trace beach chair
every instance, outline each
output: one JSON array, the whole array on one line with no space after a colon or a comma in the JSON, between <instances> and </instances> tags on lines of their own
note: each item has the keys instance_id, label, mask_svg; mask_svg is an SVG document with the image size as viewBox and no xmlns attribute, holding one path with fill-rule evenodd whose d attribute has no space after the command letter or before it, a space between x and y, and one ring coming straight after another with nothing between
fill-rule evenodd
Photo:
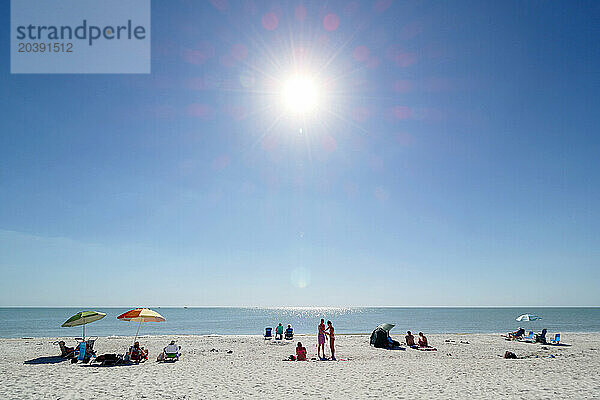
<instances>
[{"instance_id":1,"label":"beach chair","mask_svg":"<svg viewBox=\"0 0 600 400\"><path fill-rule=\"evenodd\" d=\"M273 339L272 330L272 328L270 327L266 327L268 328L265 328L264 340L269 340Z\"/></svg>"},{"instance_id":2,"label":"beach chair","mask_svg":"<svg viewBox=\"0 0 600 400\"><path fill-rule=\"evenodd\" d=\"M179 360L180 355L179 351L182 347L172 344L174 345L168 345L164 350L164 357L163 361L166 362L174 362Z\"/></svg>"},{"instance_id":3,"label":"beach chair","mask_svg":"<svg viewBox=\"0 0 600 400\"><path fill-rule=\"evenodd\" d=\"M61 350L61 357L64 358L74 358L75 354L75 349L72 347L68 347L66 346L64 341L59 341L58 344Z\"/></svg>"},{"instance_id":4,"label":"beach chair","mask_svg":"<svg viewBox=\"0 0 600 400\"><path fill-rule=\"evenodd\" d=\"M525 336L520 340L527 341L533 341L535 340L534 336L534 332L532 331L530 331L527 336Z\"/></svg>"},{"instance_id":5,"label":"beach chair","mask_svg":"<svg viewBox=\"0 0 600 400\"><path fill-rule=\"evenodd\" d=\"M552 337L550 340L550 344L555 345L559 345L560 343L560 333L556 333L553 339Z\"/></svg>"},{"instance_id":6,"label":"beach chair","mask_svg":"<svg viewBox=\"0 0 600 400\"><path fill-rule=\"evenodd\" d=\"M96 353L93 349L94 344L97 338L95 339L89 339L86 341L80 342L78 346L78 350L75 351L78 352L77 361L82 361L85 363L96 357Z\"/></svg>"},{"instance_id":7,"label":"beach chair","mask_svg":"<svg viewBox=\"0 0 600 400\"><path fill-rule=\"evenodd\" d=\"M86 348L86 352L91 355L95 356L96 352L93 350L94 346L95 343L98 338L98 337L91 338L91 337L85 342L87 343Z\"/></svg>"},{"instance_id":8,"label":"beach chair","mask_svg":"<svg viewBox=\"0 0 600 400\"><path fill-rule=\"evenodd\" d=\"M285 340L293 340L293 329L291 328L287 328L285 332Z\"/></svg>"},{"instance_id":9,"label":"beach chair","mask_svg":"<svg viewBox=\"0 0 600 400\"><path fill-rule=\"evenodd\" d=\"M85 360L87 344L86 342L80 342L79 347L79 353L77 359L79 361L83 361Z\"/></svg>"}]
</instances>

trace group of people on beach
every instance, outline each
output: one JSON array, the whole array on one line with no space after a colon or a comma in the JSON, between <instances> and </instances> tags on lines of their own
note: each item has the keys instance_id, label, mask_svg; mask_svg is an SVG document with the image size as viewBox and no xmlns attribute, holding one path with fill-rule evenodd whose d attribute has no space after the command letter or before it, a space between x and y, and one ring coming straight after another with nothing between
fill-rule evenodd
<instances>
[{"instance_id":1,"label":"group of people on beach","mask_svg":"<svg viewBox=\"0 0 600 400\"><path fill-rule=\"evenodd\" d=\"M409 347L416 347L417 345L416 343L415 345L415 339L414 335L412 335L411 331L407 331L407 335L405 337L406 345ZM418 347L428 347L428 343L427 339L422 332L419 332L418 336Z\"/></svg>"},{"instance_id":2,"label":"group of people on beach","mask_svg":"<svg viewBox=\"0 0 600 400\"><path fill-rule=\"evenodd\" d=\"M326 337L328 337L330 346L331 354L331 360L336 360L335 355L335 339L334 328L331 321L327 320L327 328L325 325L324 319L321 319L318 328L318 339L317 352L318 357L322 360L326 359L325 348ZM322 357L321 354L321 349L322 351Z\"/></svg>"},{"instance_id":3,"label":"group of people on beach","mask_svg":"<svg viewBox=\"0 0 600 400\"><path fill-rule=\"evenodd\" d=\"M327 360L325 348L326 339L329 338L329 343L331 354L331 360L336 360L335 355L335 330L331 321L327 320L327 325L325 325L325 320L321 319L317 329L318 330L317 337L317 355L320 360ZM307 360L307 349L298 341L296 349L296 356L290 356L290 360L305 361Z\"/></svg>"},{"instance_id":4,"label":"group of people on beach","mask_svg":"<svg viewBox=\"0 0 600 400\"><path fill-rule=\"evenodd\" d=\"M76 347L67 347L64 341L59 341L58 344L61 350L61 357L69 359L76 363L80 358L85 363L90 362L95 357L94 361L103 365L111 365L133 363L138 364L147 361L149 357L149 353L148 349L141 346L139 342L135 341L125 354L104 354L96 357L96 352L92 350L93 340L81 341ZM157 361L175 360L179 360L181 346L177 346L175 341L173 340L158 354ZM80 349L83 343L86 344L85 350ZM85 356L80 357L79 353L85 351Z\"/></svg>"},{"instance_id":5,"label":"group of people on beach","mask_svg":"<svg viewBox=\"0 0 600 400\"><path fill-rule=\"evenodd\" d=\"M547 329L544 328L539 334L535 333L534 332L533 337L525 337L525 329L521 327L516 331L507 333L506 337L510 340L519 340L528 339L533 340L537 343L546 344L547 340L546 337L547 333Z\"/></svg>"},{"instance_id":6,"label":"group of people on beach","mask_svg":"<svg viewBox=\"0 0 600 400\"><path fill-rule=\"evenodd\" d=\"M282 340L284 336L284 328L282 324L283 323L279 323L275 331L275 339L278 340ZM288 324L286 329L285 330L285 339L289 340L293 339L293 329L290 324Z\"/></svg>"}]
</instances>

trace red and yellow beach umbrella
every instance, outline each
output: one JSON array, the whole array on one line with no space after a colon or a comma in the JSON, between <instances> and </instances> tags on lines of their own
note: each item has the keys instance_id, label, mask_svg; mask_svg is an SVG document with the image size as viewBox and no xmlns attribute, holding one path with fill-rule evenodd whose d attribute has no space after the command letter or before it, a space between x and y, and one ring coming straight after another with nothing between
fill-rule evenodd
<instances>
[{"instance_id":1,"label":"red and yellow beach umbrella","mask_svg":"<svg viewBox=\"0 0 600 400\"><path fill-rule=\"evenodd\" d=\"M137 331L135 336L134 343L137 338L142 321L143 322L164 322L165 318L157 312L147 308L137 308L128 311L118 316L117 319L125 321L130 321L139 322Z\"/></svg>"}]
</instances>

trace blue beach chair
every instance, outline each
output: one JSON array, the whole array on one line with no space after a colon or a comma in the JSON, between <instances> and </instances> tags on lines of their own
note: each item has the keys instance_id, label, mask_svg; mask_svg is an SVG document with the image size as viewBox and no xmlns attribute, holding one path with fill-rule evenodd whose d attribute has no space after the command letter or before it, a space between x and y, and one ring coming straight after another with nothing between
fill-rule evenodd
<instances>
[{"instance_id":1,"label":"blue beach chair","mask_svg":"<svg viewBox=\"0 0 600 400\"><path fill-rule=\"evenodd\" d=\"M527 341L533 341L534 339L534 332L532 331L530 331L527 336L523 337L522 340Z\"/></svg>"},{"instance_id":2,"label":"blue beach chair","mask_svg":"<svg viewBox=\"0 0 600 400\"><path fill-rule=\"evenodd\" d=\"M77 361L82 361L85 363L96 357L96 353L93 349L94 344L97 338L95 339L89 339L86 341L80 342L78 346L78 352Z\"/></svg>"},{"instance_id":3,"label":"blue beach chair","mask_svg":"<svg viewBox=\"0 0 600 400\"><path fill-rule=\"evenodd\" d=\"M288 340L292 340L293 338L293 329L290 327L288 327L285 332L285 339Z\"/></svg>"},{"instance_id":4,"label":"blue beach chair","mask_svg":"<svg viewBox=\"0 0 600 400\"><path fill-rule=\"evenodd\" d=\"M557 333L553 339L550 339L550 344L555 345L559 345L560 343L560 333Z\"/></svg>"},{"instance_id":5,"label":"blue beach chair","mask_svg":"<svg viewBox=\"0 0 600 400\"><path fill-rule=\"evenodd\" d=\"M272 328L270 327L266 327L268 328L265 328L264 340L271 340L273 337L272 332Z\"/></svg>"}]
</instances>

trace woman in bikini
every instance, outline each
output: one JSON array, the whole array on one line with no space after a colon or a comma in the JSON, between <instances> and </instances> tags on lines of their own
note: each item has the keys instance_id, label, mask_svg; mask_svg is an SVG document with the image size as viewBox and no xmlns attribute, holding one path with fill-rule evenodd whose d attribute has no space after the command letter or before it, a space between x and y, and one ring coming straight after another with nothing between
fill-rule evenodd
<instances>
[{"instance_id":1,"label":"woman in bikini","mask_svg":"<svg viewBox=\"0 0 600 400\"><path fill-rule=\"evenodd\" d=\"M296 354L296 360L299 361L306 361L307 359L307 352L305 347L303 347L301 342L299 342L297 343Z\"/></svg>"},{"instance_id":2,"label":"woman in bikini","mask_svg":"<svg viewBox=\"0 0 600 400\"><path fill-rule=\"evenodd\" d=\"M331 321L327 321L328 328L326 329L326 333L329 337L330 341L330 347L332 356L331 359L336 361L335 357L334 340L335 342L334 328L332 325Z\"/></svg>"}]
</instances>

